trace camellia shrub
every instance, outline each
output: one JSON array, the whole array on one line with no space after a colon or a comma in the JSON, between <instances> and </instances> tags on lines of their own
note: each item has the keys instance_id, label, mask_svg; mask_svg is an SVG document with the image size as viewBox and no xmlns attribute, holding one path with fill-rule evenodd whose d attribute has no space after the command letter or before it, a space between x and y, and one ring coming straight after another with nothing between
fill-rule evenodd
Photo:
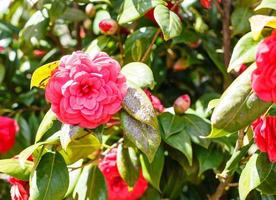
<instances>
[{"instance_id":1,"label":"camellia shrub","mask_svg":"<svg viewBox=\"0 0 276 200\"><path fill-rule=\"evenodd\" d=\"M169 199L173 200L263 199L275 199L276 191L276 110L276 6L275 0L143 0L5 0L0 3L0 190L0 199L25 200L148 200Z\"/></svg>"}]
</instances>

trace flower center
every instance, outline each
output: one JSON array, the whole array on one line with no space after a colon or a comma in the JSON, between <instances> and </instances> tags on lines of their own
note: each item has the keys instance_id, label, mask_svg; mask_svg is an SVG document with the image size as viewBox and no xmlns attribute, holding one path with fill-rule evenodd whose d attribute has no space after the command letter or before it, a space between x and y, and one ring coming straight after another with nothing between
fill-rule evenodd
<instances>
[{"instance_id":1,"label":"flower center","mask_svg":"<svg viewBox=\"0 0 276 200\"><path fill-rule=\"evenodd\" d=\"M92 85L88 84L85 84L81 85L81 93L84 94L89 94L92 90L93 86L92 88Z\"/></svg>"}]
</instances>

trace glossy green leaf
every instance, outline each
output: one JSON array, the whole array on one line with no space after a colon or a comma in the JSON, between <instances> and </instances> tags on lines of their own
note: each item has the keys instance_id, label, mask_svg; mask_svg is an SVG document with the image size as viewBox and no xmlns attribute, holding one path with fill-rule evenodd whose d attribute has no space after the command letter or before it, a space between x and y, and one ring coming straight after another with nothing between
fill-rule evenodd
<instances>
[{"instance_id":1,"label":"glossy green leaf","mask_svg":"<svg viewBox=\"0 0 276 200\"><path fill-rule=\"evenodd\" d=\"M183 130L180 132L175 134L170 136L171 137L163 138L163 139L166 143L182 152L186 157L190 165L192 165L193 155L191 140L189 133L184 130Z\"/></svg>"},{"instance_id":2,"label":"glossy green leaf","mask_svg":"<svg viewBox=\"0 0 276 200\"><path fill-rule=\"evenodd\" d=\"M165 4L165 2L161 0L144 1L136 0L124 0L122 13L120 15L118 20L119 24L123 24L134 20L142 16L149 10L157 5L161 4Z\"/></svg>"},{"instance_id":3,"label":"glossy green leaf","mask_svg":"<svg viewBox=\"0 0 276 200\"><path fill-rule=\"evenodd\" d=\"M75 140L72 140L67 146L66 150L62 149L61 148L60 152L63 156L67 164L71 164L83 158L85 158L97 150L101 149L101 145L99 141L94 135L90 134L88 135Z\"/></svg>"},{"instance_id":4,"label":"glossy green leaf","mask_svg":"<svg viewBox=\"0 0 276 200\"><path fill-rule=\"evenodd\" d=\"M268 109L271 104L264 102L258 98L251 88L251 75L252 71L257 67L253 64L232 83L223 94L220 99L220 101L214 110L211 118L212 128L212 132L208 137L212 138L224 136L228 133L232 133L237 131L249 125L256 119L260 116Z\"/></svg>"},{"instance_id":5,"label":"glossy green leaf","mask_svg":"<svg viewBox=\"0 0 276 200\"><path fill-rule=\"evenodd\" d=\"M161 196L160 193L151 187L149 187L143 195L140 200L161 200Z\"/></svg>"},{"instance_id":6,"label":"glossy green leaf","mask_svg":"<svg viewBox=\"0 0 276 200\"><path fill-rule=\"evenodd\" d=\"M44 154L41 159L30 180L30 200L52 200L54 196L55 200L62 200L67 190L69 183L69 177L68 170L66 164L64 160L60 154L56 152L56 153L49 152Z\"/></svg>"},{"instance_id":7,"label":"glossy green leaf","mask_svg":"<svg viewBox=\"0 0 276 200\"><path fill-rule=\"evenodd\" d=\"M208 150L204 148L200 147L196 150L196 152L197 158L199 162L199 175L200 175L207 170L213 169L217 169L222 162L224 158L224 156L221 152L216 149L208 149Z\"/></svg>"},{"instance_id":8,"label":"glossy green leaf","mask_svg":"<svg viewBox=\"0 0 276 200\"><path fill-rule=\"evenodd\" d=\"M29 178L31 171L33 167L33 162L27 160L24 166L20 165L20 163L18 159L2 159L4 160L0 160L0 172L16 178L22 180L29 180Z\"/></svg>"},{"instance_id":9,"label":"glossy green leaf","mask_svg":"<svg viewBox=\"0 0 276 200\"><path fill-rule=\"evenodd\" d=\"M41 123L40 124L38 129L36 135L35 141L37 142L42 139L43 135L53 126L55 120L56 121L57 119L55 113L50 109L45 115Z\"/></svg>"},{"instance_id":10,"label":"glossy green leaf","mask_svg":"<svg viewBox=\"0 0 276 200\"><path fill-rule=\"evenodd\" d=\"M239 40L234 49L233 52L228 69L226 70L229 72L233 70L237 72L239 71L241 65L255 61L256 51L257 51L257 47L261 39L261 38L258 40L254 40L251 32L245 35Z\"/></svg>"},{"instance_id":11,"label":"glossy green leaf","mask_svg":"<svg viewBox=\"0 0 276 200\"><path fill-rule=\"evenodd\" d=\"M163 129L165 138L167 138L174 134L178 133L183 130L183 129L185 125L183 122L183 118L182 117L178 115L174 115L170 113L166 112L160 115L159 119Z\"/></svg>"},{"instance_id":12,"label":"glossy green leaf","mask_svg":"<svg viewBox=\"0 0 276 200\"><path fill-rule=\"evenodd\" d=\"M158 121L153 107L149 99L145 93L142 89L138 88L129 87L127 91L127 93L123 101L123 108L133 117L137 120L150 126L151 126L156 129L158 128Z\"/></svg>"},{"instance_id":13,"label":"glossy green leaf","mask_svg":"<svg viewBox=\"0 0 276 200\"><path fill-rule=\"evenodd\" d=\"M134 86L142 88L147 87L153 88L154 86L154 79L152 69L151 71L150 67L143 63L139 62L131 62L123 67L121 71L121 72L126 78L129 86L130 85L134 85Z\"/></svg>"},{"instance_id":14,"label":"glossy green leaf","mask_svg":"<svg viewBox=\"0 0 276 200\"><path fill-rule=\"evenodd\" d=\"M157 5L154 10L154 17L156 21L160 27L163 33L165 41L180 35L182 31L182 24L180 19L177 14L172 11L169 10L166 6L162 5Z\"/></svg>"},{"instance_id":15,"label":"glossy green leaf","mask_svg":"<svg viewBox=\"0 0 276 200\"><path fill-rule=\"evenodd\" d=\"M262 0L260 4L257 6L255 10L263 9L264 8L268 8L276 10L276 2L273 0Z\"/></svg>"},{"instance_id":16,"label":"glossy green leaf","mask_svg":"<svg viewBox=\"0 0 276 200\"><path fill-rule=\"evenodd\" d=\"M133 187L138 179L140 174L139 163L136 153L134 149L130 147L125 149L121 143L118 147L117 154L117 160L116 160L119 173L122 178L128 185L128 186Z\"/></svg>"},{"instance_id":17,"label":"glossy green leaf","mask_svg":"<svg viewBox=\"0 0 276 200\"><path fill-rule=\"evenodd\" d=\"M86 51L89 55L96 55L94 54L100 51L103 51L109 54L111 54L116 51L117 47L116 46L116 40L112 37L104 35L101 35L99 36L93 40L87 48Z\"/></svg>"},{"instance_id":18,"label":"glossy green leaf","mask_svg":"<svg viewBox=\"0 0 276 200\"><path fill-rule=\"evenodd\" d=\"M125 112L122 112L121 118L124 132L127 139L131 141L134 144L144 153L145 153L150 162L152 162L154 158L156 152L161 142L161 138L160 136L159 129L156 129L153 127L143 123L135 119Z\"/></svg>"},{"instance_id":19,"label":"glossy green leaf","mask_svg":"<svg viewBox=\"0 0 276 200\"><path fill-rule=\"evenodd\" d=\"M159 191L160 191L160 183L161 177L163 170L165 158L164 154L164 150L161 148L159 148L155 155L154 159L151 164L145 155L143 154L140 155L140 161L142 169L142 172L144 177L153 187Z\"/></svg>"},{"instance_id":20,"label":"glossy green leaf","mask_svg":"<svg viewBox=\"0 0 276 200\"><path fill-rule=\"evenodd\" d=\"M74 170L69 170L69 184L65 197L68 197L72 195L78 181L80 177L82 170L81 166L83 162L81 159L79 162L77 162L72 165L69 166L74 168Z\"/></svg>"},{"instance_id":21,"label":"glossy green leaf","mask_svg":"<svg viewBox=\"0 0 276 200\"><path fill-rule=\"evenodd\" d=\"M247 196L250 192L251 191L259 186L268 176L272 169L274 165L268 161L267 156L264 154L255 154L250 157L250 158L242 172L239 181L239 192L240 198L241 200L245 200Z\"/></svg>"}]
</instances>

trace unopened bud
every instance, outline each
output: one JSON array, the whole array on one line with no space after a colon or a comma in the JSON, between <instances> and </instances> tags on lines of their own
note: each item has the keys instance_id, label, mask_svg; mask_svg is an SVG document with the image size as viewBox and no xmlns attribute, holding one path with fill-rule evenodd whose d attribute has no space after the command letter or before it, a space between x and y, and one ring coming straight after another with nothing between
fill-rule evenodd
<instances>
[{"instance_id":1,"label":"unopened bud","mask_svg":"<svg viewBox=\"0 0 276 200\"><path fill-rule=\"evenodd\" d=\"M179 97L175 100L175 101L173 106L175 111L175 113L180 114L181 114L185 113L190 106L191 105L191 101L189 95L183 95Z\"/></svg>"},{"instance_id":2,"label":"unopened bud","mask_svg":"<svg viewBox=\"0 0 276 200\"><path fill-rule=\"evenodd\" d=\"M99 27L100 29L103 34L109 35L113 35L117 32L118 28L118 25L116 21L112 19L105 19L101 21L100 20Z\"/></svg>"}]
</instances>

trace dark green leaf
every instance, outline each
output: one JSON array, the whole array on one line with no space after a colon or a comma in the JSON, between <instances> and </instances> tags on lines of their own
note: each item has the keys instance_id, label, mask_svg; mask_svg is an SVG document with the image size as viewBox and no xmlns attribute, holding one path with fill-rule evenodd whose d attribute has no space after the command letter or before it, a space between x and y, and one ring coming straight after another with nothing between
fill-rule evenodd
<instances>
[{"instance_id":1,"label":"dark green leaf","mask_svg":"<svg viewBox=\"0 0 276 200\"><path fill-rule=\"evenodd\" d=\"M166 112L164 113L162 113L159 118L161 125L163 129L165 138L167 138L176 133L178 133L183 130L183 129L185 125L183 122L183 118L177 115L174 115L170 113Z\"/></svg>"},{"instance_id":2,"label":"dark green leaf","mask_svg":"<svg viewBox=\"0 0 276 200\"><path fill-rule=\"evenodd\" d=\"M253 13L250 8L246 7L236 7L232 14L231 15L231 23L233 27L232 35L242 34L248 32L250 29L249 19L253 14Z\"/></svg>"},{"instance_id":3,"label":"dark green leaf","mask_svg":"<svg viewBox=\"0 0 276 200\"><path fill-rule=\"evenodd\" d=\"M69 176L67 167L65 162L61 155L57 152L53 153L49 152L44 154L41 159L30 180L30 200L52 200L54 196L55 200L62 200L67 190L69 183Z\"/></svg>"}]
</instances>

